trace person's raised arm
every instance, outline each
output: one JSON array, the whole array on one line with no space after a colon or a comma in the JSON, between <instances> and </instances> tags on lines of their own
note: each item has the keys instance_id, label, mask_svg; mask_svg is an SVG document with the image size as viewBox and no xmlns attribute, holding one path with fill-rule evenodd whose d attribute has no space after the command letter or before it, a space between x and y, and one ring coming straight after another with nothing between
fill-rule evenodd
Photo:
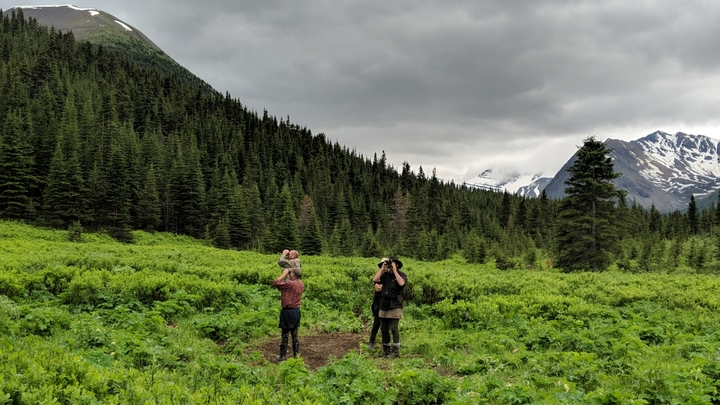
<instances>
[{"instance_id":1,"label":"person's raised arm","mask_svg":"<svg viewBox=\"0 0 720 405\"><path fill-rule=\"evenodd\" d=\"M375 282L379 282L382 274L386 269L386 265L383 263L373 278L374 283Z\"/></svg>"},{"instance_id":2,"label":"person's raised arm","mask_svg":"<svg viewBox=\"0 0 720 405\"><path fill-rule=\"evenodd\" d=\"M284 280L287 276L290 270L291 269L285 268L282 273L278 278L273 281L275 282L279 282Z\"/></svg>"},{"instance_id":3,"label":"person's raised arm","mask_svg":"<svg viewBox=\"0 0 720 405\"><path fill-rule=\"evenodd\" d=\"M393 260L392 265L393 272L396 278L396 280L399 286L404 286L405 284L405 280L399 273L397 269L397 265L395 261L394 262Z\"/></svg>"}]
</instances>

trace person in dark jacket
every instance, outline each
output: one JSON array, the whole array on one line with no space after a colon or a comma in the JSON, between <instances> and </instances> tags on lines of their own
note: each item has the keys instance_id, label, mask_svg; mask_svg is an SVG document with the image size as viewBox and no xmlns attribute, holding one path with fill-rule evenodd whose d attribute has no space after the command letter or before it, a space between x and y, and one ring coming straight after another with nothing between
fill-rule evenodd
<instances>
[{"instance_id":1,"label":"person in dark jacket","mask_svg":"<svg viewBox=\"0 0 720 405\"><path fill-rule=\"evenodd\" d=\"M373 350L377 334L381 326L381 319L379 315L382 289L382 284L378 281L374 283L374 295L371 307L373 318L373 323L369 339L368 350ZM387 270L388 268L389 259L383 258L378 264L378 268L382 270Z\"/></svg>"},{"instance_id":2,"label":"person in dark jacket","mask_svg":"<svg viewBox=\"0 0 720 405\"><path fill-rule=\"evenodd\" d=\"M389 358L395 358L399 356L400 339L399 328L399 321L403 316L404 288L408 281L407 275L400 270L403 266L402 262L395 257L391 257L387 266L382 266L374 276L373 281L382 283L379 316L381 319L381 330L383 346L383 356ZM391 333L393 343L391 345Z\"/></svg>"}]
</instances>

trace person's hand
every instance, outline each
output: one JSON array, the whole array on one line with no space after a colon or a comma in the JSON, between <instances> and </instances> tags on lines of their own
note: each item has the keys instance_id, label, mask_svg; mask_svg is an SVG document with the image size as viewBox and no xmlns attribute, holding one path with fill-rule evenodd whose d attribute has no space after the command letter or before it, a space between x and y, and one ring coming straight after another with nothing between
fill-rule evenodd
<instances>
[{"instance_id":1,"label":"person's hand","mask_svg":"<svg viewBox=\"0 0 720 405\"><path fill-rule=\"evenodd\" d=\"M282 254L286 256L289 254L289 250L288 249L284 249L286 250L283 250Z\"/></svg>"},{"instance_id":2,"label":"person's hand","mask_svg":"<svg viewBox=\"0 0 720 405\"><path fill-rule=\"evenodd\" d=\"M381 292L382 290L382 284L377 284L377 282L374 286L375 291L377 292Z\"/></svg>"}]
</instances>

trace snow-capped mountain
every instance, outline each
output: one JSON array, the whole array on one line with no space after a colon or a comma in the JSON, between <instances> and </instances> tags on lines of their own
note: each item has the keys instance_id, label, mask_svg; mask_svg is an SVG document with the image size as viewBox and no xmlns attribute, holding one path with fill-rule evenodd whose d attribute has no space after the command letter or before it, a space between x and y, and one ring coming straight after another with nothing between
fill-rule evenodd
<instances>
[{"instance_id":1,"label":"snow-capped mountain","mask_svg":"<svg viewBox=\"0 0 720 405\"><path fill-rule=\"evenodd\" d=\"M506 191L520 195L530 197L538 197L544 188L552 179L548 177L542 177L542 174L524 175L514 172L505 173L496 171L494 174L492 169L487 169L477 176L465 181L464 184L469 187L486 190L502 192Z\"/></svg>"},{"instance_id":2,"label":"snow-capped mountain","mask_svg":"<svg viewBox=\"0 0 720 405\"><path fill-rule=\"evenodd\" d=\"M533 181L529 184L525 186L519 187L515 193L517 195L528 197L536 198L540 196L545 188L553 179L549 177L542 177L538 176L533 178Z\"/></svg>"},{"instance_id":3,"label":"snow-capped mountain","mask_svg":"<svg viewBox=\"0 0 720 405\"><path fill-rule=\"evenodd\" d=\"M628 199L648 208L653 204L662 212L686 209L692 194L698 201L708 197L720 187L720 140L701 135L693 135L680 132L673 134L657 131L637 140L627 141L607 139L607 147L612 150L611 154L614 163L615 171L623 175L615 181L618 188L628 191ZM550 198L560 198L564 195L565 181L568 177L567 169L577 158L573 156L562 168L545 189Z\"/></svg>"}]
</instances>

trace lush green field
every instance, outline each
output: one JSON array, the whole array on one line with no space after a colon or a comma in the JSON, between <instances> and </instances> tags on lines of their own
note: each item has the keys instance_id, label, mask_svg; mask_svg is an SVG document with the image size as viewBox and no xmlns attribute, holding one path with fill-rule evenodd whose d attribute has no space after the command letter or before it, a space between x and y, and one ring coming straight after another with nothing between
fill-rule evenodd
<instances>
[{"instance_id":1,"label":"lush green field","mask_svg":"<svg viewBox=\"0 0 720 405\"><path fill-rule=\"evenodd\" d=\"M277 336L278 296L269 285L279 272L274 256L214 249L192 239L164 234L135 233L136 245L123 245L101 235L84 235L84 243L67 242L67 232L43 230L15 223L0 222L0 403L262 404L266 403L323 404L537 403L658 404L720 403L717 380L720 376L720 282L715 275L596 273L565 274L551 271L499 271L490 266L464 264L459 259L436 263L403 260L410 279L406 318L401 322L402 358L391 361L377 358L372 352L352 353L312 373L302 360L290 360L279 365L266 362L254 348L259 340ZM361 331L369 310L375 259L302 257L307 288L303 304L303 333Z\"/></svg>"}]
</instances>

